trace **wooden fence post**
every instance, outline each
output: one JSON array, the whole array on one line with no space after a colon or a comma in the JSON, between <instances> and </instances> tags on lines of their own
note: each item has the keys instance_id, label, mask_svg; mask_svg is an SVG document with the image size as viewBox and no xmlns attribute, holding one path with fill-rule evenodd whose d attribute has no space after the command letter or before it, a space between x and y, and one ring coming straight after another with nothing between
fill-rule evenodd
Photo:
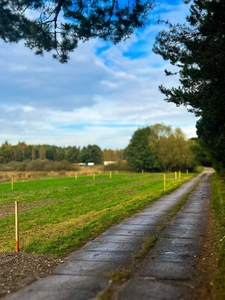
<instances>
[{"instance_id":1,"label":"wooden fence post","mask_svg":"<svg viewBox=\"0 0 225 300\"><path fill-rule=\"evenodd\" d=\"M164 173L164 191L166 191L166 173Z\"/></svg>"},{"instance_id":2,"label":"wooden fence post","mask_svg":"<svg viewBox=\"0 0 225 300\"><path fill-rule=\"evenodd\" d=\"M18 201L15 201L15 248L16 252L19 252L19 229L18 214Z\"/></svg>"}]
</instances>

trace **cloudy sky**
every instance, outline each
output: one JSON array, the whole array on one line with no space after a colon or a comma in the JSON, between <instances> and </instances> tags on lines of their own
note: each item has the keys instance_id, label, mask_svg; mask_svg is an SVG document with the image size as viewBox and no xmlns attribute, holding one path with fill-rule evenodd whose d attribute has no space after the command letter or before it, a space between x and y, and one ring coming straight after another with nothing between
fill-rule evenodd
<instances>
[{"instance_id":1,"label":"cloudy sky","mask_svg":"<svg viewBox=\"0 0 225 300\"><path fill-rule=\"evenodd\" d=\"M71 55L69 63L61 64L55 60L48 53L43 57L36 56L21 44L6 44L0 40L0 143L7 141L13 145L23 140L28 144L48 144L62 146L68 146L73 145L82 147L91 144L96 144L102 148L120 149L127 146L132 135L137 128L162 123L183 129L188 138L196 136L196 117L187 111L185 107L178 108L173 104L169 104L163 100L163 95L159 92L158 87L162 83L168 87L177 85L177 78L164 77L164 68L170 69L169 64L160 57L152 52L152 48L156 34L163 27L157 23L158 18L175 22L184 22L189 9L188 5L183 4L183 0L158 0L154 10L150 15L149 25L142 30L138 30L127 40L117 45L113 45L97 39L81 44Z\"/></svg>"}]
</instances>

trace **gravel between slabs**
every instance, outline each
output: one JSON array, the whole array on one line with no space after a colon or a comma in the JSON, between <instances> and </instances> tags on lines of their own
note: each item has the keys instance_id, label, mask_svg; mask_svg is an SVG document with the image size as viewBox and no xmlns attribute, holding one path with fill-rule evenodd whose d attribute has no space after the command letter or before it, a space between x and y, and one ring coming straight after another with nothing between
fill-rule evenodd
<instances>
[{"instance_id":1,"label":"gravel between slabs","mask_svg":"<svg viewBox=\"0 0 225 300\"><path fill-rule=\"evenodd\" d=\"M34 281L38 279L46 276L50 274L53 269L59 264L64 261L51 255L40 255L25 253L24 252L12 253L2 252L0 255L0 298L5 296L10 293L17 291Z\"/></svg>"}]
</instances>

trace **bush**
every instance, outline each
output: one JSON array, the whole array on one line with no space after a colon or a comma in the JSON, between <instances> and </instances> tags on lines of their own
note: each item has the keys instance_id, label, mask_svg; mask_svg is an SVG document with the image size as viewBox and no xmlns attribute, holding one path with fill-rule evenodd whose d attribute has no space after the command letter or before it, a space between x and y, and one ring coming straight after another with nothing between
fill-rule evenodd
<instances>
[{"instance_id":1,"label":"bush","mask_svg":"<svg viewBox=\"0 0 225 300\"><path fill-rule=\"evenodd\" d=\"M58 162L51 161L47 159L43 160L39 159L35 159L37 160L27 160L23 162L18 162L14 161L10 162L7 164L0 164L0 170L3 171L16 171L20 172L27 171L41 171L45 172L56 171L76 171L80 168L76 166L74 166L67 161L65 160Z\"/></svg>"},{"instance_id":2,"label":"bush","mask_svg":"<svg viewBox=\"0 0 225 300\"><path fill-rule=\"evenodd\" d=\"M104 171L120 171L131 172L135 170L128 164L129 163L122 161L120 161L114 164L111 164L104 166Z\"/></svg>"}]
</instances>

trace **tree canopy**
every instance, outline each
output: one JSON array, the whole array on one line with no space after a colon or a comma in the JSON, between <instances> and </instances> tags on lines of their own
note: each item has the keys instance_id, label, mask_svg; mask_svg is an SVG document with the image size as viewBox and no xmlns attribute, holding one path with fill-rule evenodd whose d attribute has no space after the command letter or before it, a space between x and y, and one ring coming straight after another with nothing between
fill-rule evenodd
<instances>
[{"instance_id":1,"label":"tree canopy","mask_svg":"<svg viewBox=\"0 0 225 300\"><path fill-rule=\"evenodd\" d=\"M80 154L80 160L84 163L92 162L96 164L102 164L102 152L99 146L95 145L88 145L87 147L83 147Z\"/></svg>"},{"instance_id":2,"label":"tree canopy","mask_svg":"<svg viewBox=\"0 0 225 300\"><path fill-rule=\"evenodd\" d=\"M171 126L167 126L163 124L156 124L151 126L139 129L135 131L131 139L129 144L125 150L125 157L130 166L131 166L137 171L145 170L150 171L158 170L166 172L174 170L186 170L186 168L194 168L194 158L189 146L189 142L180 128L172 129Z\"/></svg>"},{"instance_id":3,"label":"tree canopy","mask_svg":"<svg viewBox=\"0 0 225 300\"><path fill-rule=\"evenodd\" d=\"M148 171L153 169L154 163L154 159L153 154L149 146L149 141L150 127L144 127L146 128L141 128L136 130L133 135L129 143L129 144L125 150L125 157L130 166L132 166L134 170L139 171L144 170Z\"/></svg>"},{"instance_id":4,"label":"tree canopy","mask_svg":"<svg viewBox=\"0 0 225 300\"><path fill-rule=\"evenodd\" d=\"M67 62L69 57L69 52L73 51L77 46L79 41L84 42L92 38L98 37L110 42L117 43L131 35L135 29L143 26L146 22L149 12L153 7L154 0L129 0L125 1L113 0L0 0L0 38L7 42L18 42L23 39L26 46L35 50L35 54L42 54L46 51L54 50L53 57L58 59L61 62Z\"/></svg>"},{"instance_id":5,"label":"tree canopy","mask_svg":"<svg viewBox=\"0 0 225 300\"><path fill-rule=\"evenodd\" d=\"M174 103L178 106L183 105L188 106L188 110L194 113L201 118L197 122L197 133L203 145L210 151L211 155L216 163L218 169L225 168L225 121L224 117L225 113L225 78L224 74L225 64L225 57L224 53L225 45L225 1L219 0L194 0L190 10L190 14L187 18L187 24L173 24L166 22L169 27L168 31L164 30L158 34L153 50L156 53L161 55L165 60L169 60L172 65L178 67L176 72L172 72L165 70L166 75L179 75L180 85L177 87L167 88L161 84L160 89L166 97L165 101Z\"/></svg>"},{"instance_id":6,"label":"tree canopy","mask_svg":"<svg viewBox=\"0 0 225 300\"><path fill-rule=\"evenodd\" d=\"M172 129L171 126L167 126L163 124L156 124L150 127L149 145L153 152L155 156L155 160L160 169L166 172L173 170L173 169L182 170L193 167L193 156L189 146L189 142L180 128Z\"/></svg>"},{"instance_id":7,"label":"tree canopy","mask_svg":"<svg viewBox=\"0 0 225 300\"><path fill-rule=\"evenodd\" d=\"M199 165L207 167L212 167L212 161L211 161L209 153L202 147L200 143L199 138L192 138L188 141L190 141L190 148L195 158L196 163Z\"/></svg>"}]
</instances>

